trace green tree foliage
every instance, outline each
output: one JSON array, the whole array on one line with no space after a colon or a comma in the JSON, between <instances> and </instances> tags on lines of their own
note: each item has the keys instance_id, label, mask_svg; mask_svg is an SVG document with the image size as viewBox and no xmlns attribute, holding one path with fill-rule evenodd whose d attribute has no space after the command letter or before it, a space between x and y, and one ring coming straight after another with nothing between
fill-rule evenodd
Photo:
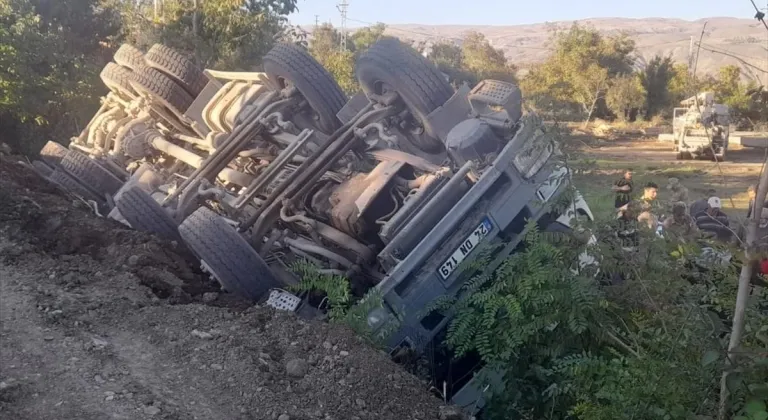
<instances>
[{"instance_id":1,"label":"green tree foliage","mask_svg":"<svg viewBox=\"0 0 768 420\"><path fill-rule=\"evenodd\" d=\"M516 82L515 74L517 69L508 63L503 51L493 47L483 34L476 32L470 32L465 35L462 43L461 50L463 68L468 71L474 74L478 80L489 79L493 79L511 82Z\"/></svg>"},{"instance_id":2,"label":"green tree foliage","mask_svg":"<svg viewBox=\"0 0 768 420\"><path fill-rule=\"evenodd\" d=\"M141 0L134 2L111 0L117 4L123 17L123 35L126 40L141 48L147 48L158 42L194 54L200 64L205 67L230 70L253 70L257 68L263 55L273 46L275 37L286 27L286 16L296 10L296 0L209 0L196 2L185 0L164 0L161 14L155 19L153 0Z\"/></svg>"},{"instance_id":3,"label":"green tree foliage","mask_svg":"<svg viewBox=\"0 0 768 420\"><path fill-rule=\"evenodd\" d=\"M369 48L374 43L382 38L386 29L386 25L382 23L377 23L375 25L359 29L352 33L350 37L352 43L355 51L363 51Z\"/></svg>"},{"instance_id":4,"label":"green tree foliage","mask_svg":"<svg viewBox=\"0 0 768 420\"><path fill-rule=\"evenodd\" d=\"M668 89L670 82L675 75L673 62L670 56L663 57L657 54L649 61L644 70L640 74L642 85L646 93L645 108L645 117L648 119L665 111L669 106L672 98Z\"/></svg>"},{"instance_id":5,"label":"green tree foliage","mask_svg":"<svg viewBox=\"0 0 768 420\"><path fill-rule=\"evenodd\" d=\"M633 60L631 56L635 49L634 42L624 34L613 36L603 36L596 29L575 24L567 31L556 31L552 33L551 40L555 50L547 61L533 67L521 83L526 98L533 107L546 112L554 111L563 115L580 113L583 118L590 118L593 114L597 116L606 116L608 111L605 105L605 95L610 84L610 80L617 75L631 73Z\"/></svg>"},{"instance_id":6,"label":"green tree foliage","mask_svg":"<svg viewBox=\"0 0 768 420\"><path fill-rule=\"evenodd\" d=\"M110 51L103 46L117 33L119 22L113 10L100 5L99 0L61 0L56 2L39 0L0 0L0 139L19 151L33 154L48 140L66 141L67 137L85 125L98 106L98 96L107 90L99 82L98 73L109 58Z\"/></svg>"},{"instance_id":7,"label":"green tree foliage","mask_svg":"<svg viewBox=\"0 0 768 420\"><path fill-rule=\"evenodd\" d=\"M484 79L494 79L516 83L516 67L508 63L503 51L493 47L483 34L476 32L469 32L465 35L461 47L450 41L440 41L432 45L428 57L456 85L466 82L472 85Z\"/></svg>"},{"instance_id":8,"label":"green tree foliage","mask_svg":"<svg viewBox=\"0 0 768 420\"><path fill-rule=\"evenodd\" d=\"M341 33L331 25L326 23L315 28L309 47L310 52L331 74L348 95L353 95L360 89L354 73L354 64L357 56L385 35L386 26L382 22L372 26L359 29L347 36L346 48L342 52L341 45Z\"/></svg>"},{"instance_id":9,"label":"green tree foliage","mask_svg":"<svg viewBox=\"0 0 768 420\"><path fill-rule=\"evenodd\" d=\"M691 262L703 251L694 244L685 245L660 239L650 232L641 236L639 248L634 252L623 251L615 233L619 228L610 217L587 226L601 241L594 247L586 247L572 235L540 232L532 225L524 246L490 276L476 278L467 285L462 300L442 302L435 308L455 307L457 316L450 322L447 342L458 355L476 352L491 368L504 372L504 390L493 394L486 415L492 419L567 419L598 420L621 419L691 419L694 414L714 413L717 409L718 381L731 318L739 267L734 264L697 269ZM759 305L766 298L765 291L756 291L747 316L749 336L744 342L744 352L754 356L742 366L732 384L736 397L733 412L760 418L768 393L765 379L768 366L768 316ZM601 257L602 278L626 278L622 285L602 286L587 273L577 274L569 269L574 258L584 250Z\"/></svg>"},{"instance_id":10,"label":"green tree foliage","mask_svg":"<svg viewBox=\"0 0 768 420\"><path fill-rule=\"evenodd\" d=\"M633 110L637 110L641 108L646 104L647 94L639 75L635 74L629 74L616 77L611 82L606 95L606 103L610 110L622 120L629 120Z\"/></svg>"},{"instance_id":11,"label":"green tree foliage","mask_svg":"<svg viewBox=\"0 0 768 420\"><path fill-rule=\"evenodd\" d=\"M350 95L354 94L359 88L354 72L355 52L354 54L355 45L352 37L348 37L346 49L343 52L340 47L341 41L341 34L331 24L322 24L314 30L311 42L309 44L309 52L330 72L344 92Z\"/></svg>"}]
</instances>

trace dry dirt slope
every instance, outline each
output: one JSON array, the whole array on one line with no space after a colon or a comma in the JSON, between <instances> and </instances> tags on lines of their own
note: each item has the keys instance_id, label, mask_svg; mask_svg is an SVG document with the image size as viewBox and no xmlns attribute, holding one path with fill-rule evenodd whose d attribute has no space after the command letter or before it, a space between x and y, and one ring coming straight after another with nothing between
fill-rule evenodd
<instances>
[{"instance_id":1,"label":"dry dirt slope","mask_svg":"<svg viewBox=\"0 0 768 420\"><path fill-rule=\"evenodd\" d=\"M384 353L371 349L344 328L303 322L291 315L262 308L249 308L241 303L212 293L215 288L187 264L187 254L179 247L90 215L34 174L15 164L0 160L0 418L17 420L190 419L222 420L271 419L425 419L456 418L441 412L441 402L428 394L423 383L401 371Z\"/></svg>"},{"instance_id":2,"label":"dry dirt slope","mask_svg":"<svg viewBox=\"0 0 768 420\"><path fill-rule=\"evenodd\" d=\"M657 18L632 19L628 18L607 18L578 20L579 24L592 26L604 33L611 34L625 31L636 41L639 53L637 64L640 68L655 55L671 55L676 62L686 63L692 35L697 41L706 20L707 26L703 41L704 47L730 53L761 69L768 70L768 32L757 20L719 17L713 17L694 21L687 21L679 19ZM466 31L474 30L485 34L494 46L502 49L510 62L520 65L524 68L531 63L542 62L550 53L548 42L551 28L567 29L574 21L557 22L509 26L456 25L427 25L413 24L391 25L387 30L388 35L420 41L452 40L458 44ZM722 65L731 64L740 66L745 74L751 77L745 65L737 59L702 49L697 67L700 74L715 73ZM765 82L767 73L751 68L753 72Z\"/></svg>"}]
</instances>

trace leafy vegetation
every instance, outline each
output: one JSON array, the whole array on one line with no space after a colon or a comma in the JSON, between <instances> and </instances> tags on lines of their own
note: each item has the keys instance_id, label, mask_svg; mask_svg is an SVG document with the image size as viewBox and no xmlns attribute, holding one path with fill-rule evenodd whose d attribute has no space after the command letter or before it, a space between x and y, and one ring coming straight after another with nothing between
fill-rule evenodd
<instances>
[{"instance_id":1,"label":"leafy vegetation","mask_svg":"<svg viewBox=\"0 0 768 420\"><path fill-rule=\"evenodd\" d=\"M618 225L607 213L588 226L600 240L594 247L567 235L539 231L533 225L524 247L489 276L476 278L467 285L463 299L436 304L437 309L455 308L456 314L450 325L446 344L459 356L475 352L492 369L503 372L503 390L494 392L486 415L492 419L676 419L711 418L717 412L719 376L725 364L725 349L733 315L739 264L699 266L693 262L702 252L700 244L679 244L672 238L660 239L650 232L643 233L637 250L623 250L615 235ZM743 353L750 355L733 370L738 373L728 381L734 396L732 412L745 418L763 418L768 372L768 310L765 291L755 288L748 311ZM601 274L596 279L587 273L573 273L568 262L584 251L601 256ZM730 249L738 260L740 251Z\"/></svg>"},{"instance_id":2,"label":"leafy vegetation","mask_svg":"<svg viewBox=\"0 0 768 420\"><path fill-rule=\"evenodd\" d=\"M330 24L323 24L315 28L309 47L310 52L334 77L345 92L350 96L360 90L354 72L354 64L357 56L383 37L386 25L380 24L360 29L347 36L347 43L344 49L341 48L341 33Z\"/></svg>"},{"instance_id":3,"label":"leafy vegetation","mask_svg":"<svg viewBox=\"0 0 768 420\"><path fill-rule=\"evenodd\" d=\"M35 154L48 139L65 143L85 126L99 106L99 97L107 91L99 79L99 73L122 42L131 42L144 49L159 41L193 54L201 66L231 70L257 70L262 57L288 27L285 16L296 9L296 0L212 0L204 1L164 0L162 9L155 13L154 2L150 0L129 1L119 0L0 0L0 140L21 153Z\"/></svg>"}]
</instances>

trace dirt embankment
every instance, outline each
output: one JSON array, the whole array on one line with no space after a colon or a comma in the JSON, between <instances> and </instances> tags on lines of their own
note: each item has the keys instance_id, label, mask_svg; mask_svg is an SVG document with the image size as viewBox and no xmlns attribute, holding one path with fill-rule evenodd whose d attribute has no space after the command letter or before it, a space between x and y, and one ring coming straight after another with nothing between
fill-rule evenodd
<instances>
[{"instance_id":1,"label":"dirt embankment","mask_svg":"<svg viewBox=\"0 0 768 420\"><path fill-rule=\"evenodd\" d=\"M83 203L65 196L35 174L8 160L0 162L0 393L0 419L209 419L213 420L254 419L458 419L427 391L425 385L390 361L385 353L369 348L350 331L336 326L303 321L290 314L252 306L217 292L217 286L201 274L184 248L91 215Z\"/></svg>"}]
</instances>

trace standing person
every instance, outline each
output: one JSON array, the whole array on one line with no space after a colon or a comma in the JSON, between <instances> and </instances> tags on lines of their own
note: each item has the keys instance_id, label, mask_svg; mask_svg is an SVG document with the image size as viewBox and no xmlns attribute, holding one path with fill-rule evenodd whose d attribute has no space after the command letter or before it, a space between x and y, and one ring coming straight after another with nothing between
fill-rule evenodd
<instances>
[{"instance_id":1,"label":"standing person","mask_svg":"<svg viewBox=\"0 0 768 420\"><path fill-rule=\"evenodd\" d=\"M615 182L612 189L616 194L615 203L615 208L618 209L628 204L631 200L631 196L633 188L632 175L632 169L627 169L624 173L622 178Z\"/></svg>"},{"instance_id":2,"label":"standing person","mask_svg":"<svg viewBox=\"0 0 768 420\"><path fill-rule=\"evenodd\" d=\"M755 202L757 186L753 184L749 186L747 192L748 192L749 202L747 216L748 218L751 217ZM763 205L763 210L762 208L760 219L765 218L766 209L768 209L768 200Z\"/></svg>"}]
</instances>

